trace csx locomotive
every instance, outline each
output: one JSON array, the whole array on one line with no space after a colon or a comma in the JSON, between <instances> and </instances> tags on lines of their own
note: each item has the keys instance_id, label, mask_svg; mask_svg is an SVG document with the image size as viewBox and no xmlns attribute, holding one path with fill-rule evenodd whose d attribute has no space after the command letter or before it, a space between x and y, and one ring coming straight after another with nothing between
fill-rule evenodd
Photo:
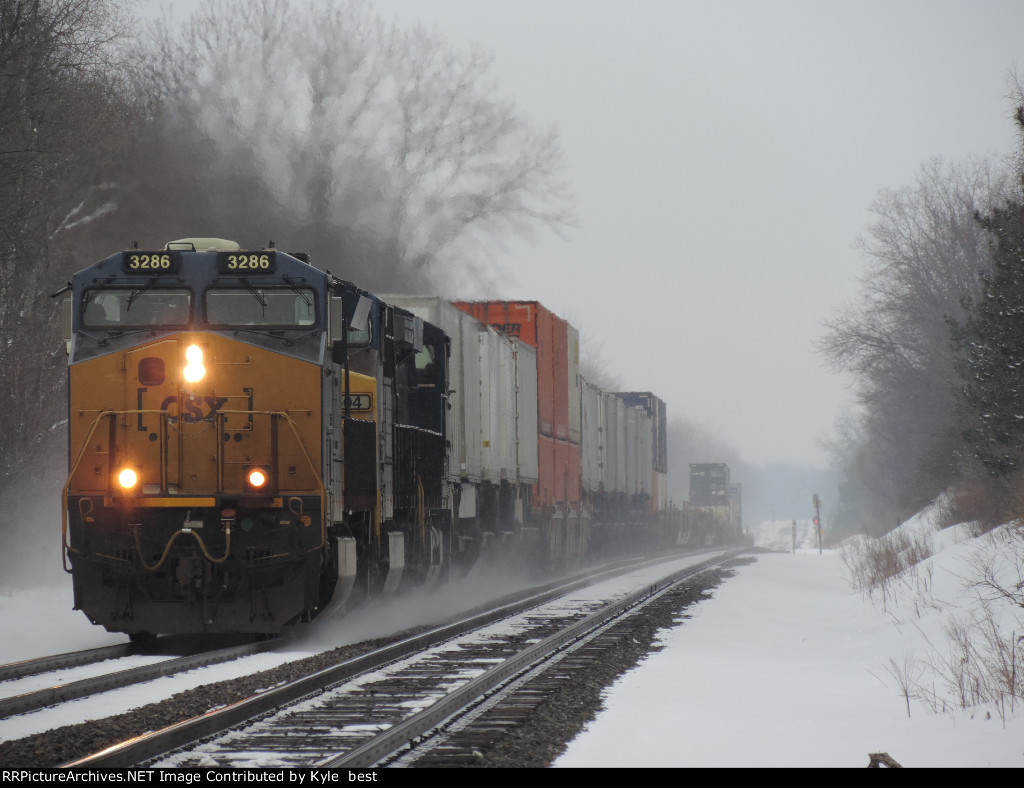
<instances>
[{"instance_id":1,"label":"csx locomotive","mask_svg":"<svg viewBox=\"0 0 1024 788\"><path fill-rule=\"evenodd\" d=\"M664 403L650 393L612 395L585 384L578 371L578 334L536 302L449 302L435 298L380 298L309 264L305 256L268 248L246 251L228 240L197 238L168 243L163 249L120 251L74 275L64 311L69 357L69 473L63 492L64 566L73 576L75 606L96 623L139 640L160 633L276 633L289 624L405 587L429 587L468 567L486 550L509 549L551 564L587 554L596 523L651 522L685 542L693 530L666 516Z\"/></svg>"}]
</instances>

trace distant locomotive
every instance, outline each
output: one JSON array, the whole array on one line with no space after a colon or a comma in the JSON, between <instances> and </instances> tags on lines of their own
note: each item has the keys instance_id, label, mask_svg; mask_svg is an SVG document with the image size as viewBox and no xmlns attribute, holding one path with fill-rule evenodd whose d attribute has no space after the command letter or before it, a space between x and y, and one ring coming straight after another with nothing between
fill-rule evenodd
<instances>
[{"instance_id":1,"label":"distant locomotive","mask_svg":"<svg viewBox=\"0 0 1024 788\"><path fill-rule=\"evenodd\" d=\"M184 239L159 250L118 252L73 276L65 316L69 355L69 474L63 493L64 564L73 577L75 603L93 622L140 639L164 632L277 633L286 625L406 587L429 587L469 568L485 550L510 550L550 565L586 556L605 529L641 533L646 543L709 543L722 536L694 530L666 501L665 404L651 393L614 394L589 386L578 373L578 333L536 302L449 302L437 297L376 296L310 265L304 256L274 249L247 250L221 239Z\"/></svg>"},{"instance_id":2,"label":"distant locomotive","mask_svg":"<svg viewBox=\"0 0 1024 788\"><path fill-rule=\"evenodd\" d=\"M725 541L732 541L740 539L742 535L741 502L741 484L730 482L730 469L726 463L692 463L690 467L690 488L688 505L691 513L691 520L703 522L705 532L723 536Z\"/></svg>"}]
</instances>

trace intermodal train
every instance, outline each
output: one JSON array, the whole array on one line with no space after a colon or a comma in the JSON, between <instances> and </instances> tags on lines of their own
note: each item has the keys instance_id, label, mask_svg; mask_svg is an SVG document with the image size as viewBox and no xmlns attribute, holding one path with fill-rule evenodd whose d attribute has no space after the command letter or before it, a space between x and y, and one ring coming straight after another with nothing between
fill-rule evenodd
<instances>
[{"instance_id":1,"label":"intermodal train","mask_svg":"<svg viewBox=\"0 0 1024 788\"><path fill-rule=\"evenodd\" d=\"M65 293L63 315L69 358L69 472L63 491L62 537L64 568L73 576L74 604L95 623L138 640L169 633L280 633L282 627L406 588L427 588L469 569L483 554L507 554L540 565L562 565L610 545L706 544L733 539L734 524L667 501L666 404L651 392L604 392L579 374L579 332L536 301L452 302L439 297L377 296L310 264L306 255L209 238L188 238L151 250L134 248L116 253L75 274Z\"/></svg>"}]
</instances>

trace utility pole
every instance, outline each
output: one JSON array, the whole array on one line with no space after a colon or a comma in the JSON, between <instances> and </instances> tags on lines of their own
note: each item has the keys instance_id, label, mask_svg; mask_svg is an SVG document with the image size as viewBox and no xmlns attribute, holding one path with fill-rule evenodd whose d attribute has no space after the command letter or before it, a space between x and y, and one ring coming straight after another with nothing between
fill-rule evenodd
<instances>
[{"instance_id":1,"label":"utility pole","mask_svg":"<svg viewBox=\"0 0 1024 788\"><path fill-rule=\"evenodd\" d=\"M792 522L792 551L795 555L796 549L797 521L794 519Z\"/></svg>"},{"instance_id":2,"label":"utility pole","mask_svg":"<svg viewBox=\"0 0 1024 788\"><path fill-rule=\"evenodd\" d=\"M814 493L813 498L813 504L815 511L814 520L813 520L815 528L817 532L817 537L819 549L819 555L822 555L822 532L820 520L820 512L821 500L817 493Z\"/></svg>"}]
</instances>

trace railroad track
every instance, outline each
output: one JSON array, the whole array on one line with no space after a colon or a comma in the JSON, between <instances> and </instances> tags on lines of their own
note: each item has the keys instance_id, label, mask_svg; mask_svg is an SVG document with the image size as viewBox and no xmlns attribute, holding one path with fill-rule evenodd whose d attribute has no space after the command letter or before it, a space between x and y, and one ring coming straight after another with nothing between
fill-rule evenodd
<instances>
[{"instance_id":1,"label":"railroad track","mask_svg":"<svg viewBox=\"0 0 1024 788\"><path fill-rule=\"evenodd\" d=\"M0 665L0 683L15 679L68 668L93 664L112 659L116 659L138 653L136 647L130 643L125 643L53 655Z\"/></svg>"},{"instance_id":2,"label":"railroad track","mask_svg":"<svg viewBox=\"0 0 1024 788\"><path fill-rule=\"evenodd\" d=\"M405 640L239 702L65 765L74 766L244 767L249 766L324 767L363 767L387 763L403 750L404 765L438 748L449 761L455 752L474 754L472 746L457 743L481 724L500 729L509 720L494 722L494 709L511 708L512 718L530 705L520 697L527 676L544 674L553 663L591 653L622 619L667 592L675 583L729 560L736 553L720 553L709 559L676 559L674 571L636 570L635 588L625 594L618 585L615 591L585 590L592 580L581 580ZM414 757L408 750L411 741L435 742Z\"/></svg>"},{"instance_id":3,"label":"railroad track","mask_svg":"<svg viewBox=\"0 0 1024 788\"><path fill-rule=\"evenodd\" d=\"M13 681L30 676L38 676L44 681L53 673L53 679L42 688L0 697L0 719L152 680L211 665L219 664L266 651L279 646L282 641L267 640L214 649L189 647L190 653L180 656L167 656L149 664L122 668L65 683L59 671L69 668L90 665L110 660L117 664L126 658L148 653L160 657L160 649L140 649L130 643L56 655L0 666L0 682ZM0 683L0 693L5 689Z\"/></svg>"}]
</instances>

